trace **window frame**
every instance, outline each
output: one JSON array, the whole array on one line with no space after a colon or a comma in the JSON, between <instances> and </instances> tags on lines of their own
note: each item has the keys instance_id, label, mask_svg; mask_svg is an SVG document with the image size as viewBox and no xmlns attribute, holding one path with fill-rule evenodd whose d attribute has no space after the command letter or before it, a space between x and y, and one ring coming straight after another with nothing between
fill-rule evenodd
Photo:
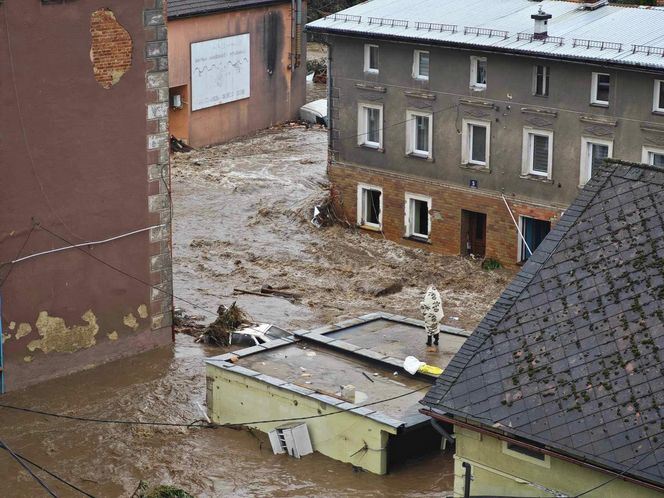
<instances>
[{"instance_id":1,"label":"window frame","mask_svg":"<svg viewBox=\"0 0 664 498\"><path fill-rule=\"evenodd\" d=\"M537 129L533 128L524 128L523 133L522 156L522 176L534 176L550 180L552 178L554 133L550 130ZM536 136L534 135L545 136L549 138L547 169L546 173L540 172L533 169L534 157L534 140L531 140L531 136Z\"/></svg>"},{"instance_id":2,"label":"window frame","mask_svg":"<svg viewBox=\"0 0 664 498\"><path fill-rule=\"evenodd\" d=\"M664 148L658 147L646 146L642 146L642 164L652 165L649 160L650 158L650 154L664 155Z\"/></svg>"},{"instance_id":3,"label":"window frame","mask_svg":"<svg viewBox=\"0 0 664 498\"><path fill-rule=\"evenodd\" d=\"M462 161L463 165L472 166L479 166L485 169L490 169L490 156L491 134L491 122L487 121L472 119L463 119L462 124ZM486 160L484 162L472 160L472 138L473 136L470 130L471 126L481 126L486 128L485 156Z\"/></svg>"},{"instance_id":4,"label":"window frame","mask_svg":"<svg viewBox=\"0 0 664 498\"><path fill-rule=\"evenodd\" d=\"M532 216L520 215L519 214L518 218L517 245L517 263L523 263L529 260L537 249L531 247L529 248L533 251L528 258L524 260L522 256L523 253L526 248L524 246L524 242L521 236L523 235L523 238L526 238L526 235L524 227L524 219L529 219L537 221L546 223L547 221L549 224L549 231L547 234L552 230L551 221L544 219L536 218Z\"/></svg>"},{"instance_id":5,"label":"window frame","mask_svg":"<svg viewBox=\"0 0 664 498\"><path fill-rule=\"evenodd\" d=\"M653 113L659 113L664 114L664 96L660 102L659 96L660 98L661 87L664 87L664 80L654 80L653 101Z\"/></svg>"},{"instance_id":6,"label":"window frame","mask_svg":"<svg viewBox=\"0 0 664 498\"><path fill-rule=\"evenodd\" d=\"M593 72L592 75L591 98L591 104L597 106L608 107L610 103L611 93L611 74L607 73ZM609 100L605 101L597 99L599 80L599 76L609 76Z\"/></svg>"},{"instance_id":7,"label":"window frame","mask_svg":"<svg viewBox=\"0 0 664 498\"><path fill-rule=\"evenodd\" d=\"M364 147L377 150L383 150L383 104L374 104L363 102L359 102L358 105L358 145ZM379 127L378 131L379 135L379 142L368 141L369 132L368 125L368 109L374 109L379 110Z\"/></svg>"},{"instance_id":8,"label":"window frame","mask_svg":"<svg viewBox=\"0 0 664 498\"><path fill-rule=\"evenodd\" d=\"M432 228L431 223L432 197L420 194L416 194L407 192L405 194L405 207L404 211L405 237L421 240L430 240ZM414 214L411 208L411 201L427 202L427 211L428 219L427 217L428 234L422 234L414 232L413 223L413 216Z\"/></svg>"},{"instance_id":9,"label":"window frame","mask_svg":"<svg viewBox=\"0 0 664 498\"><path fill-rule=\"evenodd\" d=\"M414 52L413 60L412 77L417 80L428 81L430 76L430 61L431 63L430 51L426 50L422 50L416 49ZM420 74L420 54L427 54L429 57L429 73L425 76Z\"/></svg>"},{"instance_id":10,"label":"window frame","mask_svg":"<svg viewBox=\"0 0 664 498\"><path fill-rule=\"evenodd\" d=\"M407 124L406 129L406 154L410 156L429 159L433 158L433 113L420 111L407 110L406 115ZM429 151L420 150L416 148L417 140L417 124L416 117L425 117L429 119L428 134Z\"/></svg>"},{"instance_id":11,"label":"window frame","mask_svg":"<svg viewBox=\"0 0 664 498\"><path fill-rule=\"evenodd\" d=\"M533 85L532 92L534 96L543 97L549 97L550 70L550 66L542 64L536 64L533 68ZM543 76L543 93L541 94L537 93L538 67L542 67L544 71Z\"/></svg>"},{"instance_id":12,"label":"window frame","mask_svg":"<svg viewBox=\"0 0 664 498\"><path fill-rule=\"evenodd\" d=\"M536 458L509 448L509 445L516 446L521 446L516 443L509 443L506 441L502 441L502 453L508 456L545 468L550 469L551 463L550 456L546 454L542 454L543 459ZM524 450L529 451L528 448L524 448Z\"/></svg>"},{"instance_id":13,"label":"window frame","mask_svg":"<svg viewBox=\"0 0 664 498\"><path fill-rule=\"evenodd\" d=\"M613 148L614 140L601 139L592 137L582 137L581 142L581 149L579 183L579 187L583 187L591 178L591 174L589 174L592 167L592 159L590 153L591 152L590 145L593 144L608 146L609 152L607 157L611 158L613 154Z\"/></svg>"},{"instance_id":14,"label":"window frame","mask_svg":"<svg viewBox=\"0 0 664 498\"><path fill-rule=\"evenodd\" d=\"M364 72L372 74L379 74L379 57L380 49L379 45L373 44L364 44ZM376 49L376 58L375 62L377 67L371 67L371 51L372 47Z\"/></svg>"},{"instance_id":15,"label":"window frame","mask_svg":"<svg viewBox=\"0 0 664 498\"><path fill-rule=\"evenodd\" d=\"M487 86L488 78L488 62L487 57L477 56L470 56L470 88L477 91L481 91L486 90ZM477 83L478 71L477 69L478 63L483 61L485 63L486 67L485 71L486 75L486 79L485 83Z\"/></svg>"},{"instance_id":16,"label":"window frame","mask_svg":"<svg viewBox=\"0 0 664 498\"><path fill-rule=\"evenodd\" d=\"M383 231L383 226L384 196L383 188L378 186L361 183L357 183L357 190L356 221L359 227L366 229L377 231ZM380 192L380 198L379 207L380 211L378 215L378 224L368 222L364 219L365 215L365 191L376 191Z\"/></svg>"}]
</instances>

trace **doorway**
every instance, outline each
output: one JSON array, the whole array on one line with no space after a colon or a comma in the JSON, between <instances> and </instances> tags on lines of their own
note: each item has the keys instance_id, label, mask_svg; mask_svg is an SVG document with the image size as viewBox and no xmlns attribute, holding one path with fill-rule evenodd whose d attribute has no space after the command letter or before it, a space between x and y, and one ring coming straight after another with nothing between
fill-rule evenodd
<instances>
[{"instance_id":1,"label":"doorway","mask_svg":"<svg viewBox=\"0 0 664 498\"><path fill-rule=\"evenodd\" d=\"M472 255L479 258L484 258L486 249L486 214L477 212L462 210L461 231L461 254L467 256Z\"/></svg>"}]
</instances>

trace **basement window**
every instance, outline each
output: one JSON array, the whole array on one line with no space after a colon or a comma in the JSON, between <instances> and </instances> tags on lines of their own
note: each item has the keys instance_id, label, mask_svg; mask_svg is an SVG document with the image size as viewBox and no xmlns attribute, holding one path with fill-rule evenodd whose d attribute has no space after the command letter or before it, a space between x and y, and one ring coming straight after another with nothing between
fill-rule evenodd
<instances>
[{"instance_id":1,"label":"basement window","mask_svg":"<svg viewBox=\"0 0 664 498\"><path fill-rule=\"evenodd\" d=\"M405 218L406 226L406 237L424 240L428 240L430 233L430 223L431 197L407 193L405 198L406 204Z\"/></svg>"},{"instance_id":2,"label":"basement window","mask_svg":"<svg viewBox=\"0 0 664 498\"><path fill-rule=\"evenodd\" d=\"M653 112L664 113L664 80L655 80L654 85L653 110Z\"/></svg>"},{"instance_id":3,"label":"basement window","mask_svg":"<svg viewBox=\"0 0 664 498\"><path fill-rule=\"evenodd\" d=\"M537 96L541 96L546 97L549 95L549 78L550 70L549 66L541 65L537 65L534 67L533 82L533 94Z\"/></svg>"},{"instance_id":4,"label":"basement window","mask_svg":"<svg viewBox=\"0 0 664 498\"><path fill-rule=\"evenodd\" d=\"M361 227L379 231L382 230L383 193L381 188L373 186L360 184L357 189L357 224Z\"/></svg>"},{"instance_id":5,"label":"basement window","mask_svg":"<svg viewBox=\"0 0 664 498\"><path fill-rule=\"evenodd\" d=\"M658 148L647 147L643 147L642 160L644 164L652 165L653 166L664 167L664 149Z\"/></svg>"},{"instance_id":6,"label":"basement window","mask_svg":"<svg viewBox=\"0 0 664 498\"><path fill-rule=\"evenodd\" d=\"M543 467L550 468L550 457L547 455L523 446L504 441L502 443L502 450L504 454Z\"/></svg>"},{"instance_id":7,"label":"basement window","mask_svg":"<svg viewBox=\"0 0 664 498\"><path fill-rule=\"evenodd\" d=\"M414 54L413 71L413 78L423 80L429 80L430 62L430 56L428 51L415 50Z\"/></svg>"},{"instance_id":8,"label":"basement window","mask_svg":"<svg viewBox=\"0 0 664 498\"><path fill-rule=\"evenodd\" d=\"M379 74L378 60L379 52L379 45L364 44L364 71L369 73Z\"/></svg>"},{"instance_id":9,"label":"basement window","mask_svg":"<svg viewBox=\"0 0 664 498\"><path fill-rule=\"evenodd\" d=\"M603 106L609 106L610 84L610 75L603 73L592 73L592 81L591 104Z\"/></svg>"},{"instance_id":10,"label":"basement window","mask_svg":"<svg viewBox=\"0 0 664 498\"><path fill-rule=\"evenodd\" d=\"M470 56L470 63L471 68L470 75L470 87L477 91L485 90L487 83L487 59L484 57Z\"/></svg>"},{"instance_id":11,"label":"basement window","mask_svg":"<svg viewBox=\"0 0 664 498\"><path fill-rule=\"evenodd\" d=\"M525 176L531 175L537 177L551 178L552 168L552 152L553 132L546 130L534 130L524 129L523 144L522 174Z\"/></svg>"}]
</instances>

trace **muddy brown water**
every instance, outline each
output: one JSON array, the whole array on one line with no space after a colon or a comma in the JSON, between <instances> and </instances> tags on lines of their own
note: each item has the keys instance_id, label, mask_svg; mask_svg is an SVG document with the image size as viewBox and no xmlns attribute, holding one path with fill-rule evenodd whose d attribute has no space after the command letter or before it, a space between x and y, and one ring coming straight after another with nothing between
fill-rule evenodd
<instances>
[{"instance_id":1,"label":"muddy brown water","mask_svg":"<svg viewBox=\"0 0 664 498\"><path fill-rule=\"evenodd\" d=\"M510 273L483 272L475 262L411 250L340 225L319 230L309 223L312 206L326 197L326 134L324 129L284 126L226 145L174 156L173 162L174 238L174 293L190 302L176 301L176 305L208 322L220 303L228 305L235 301L257 321L273 323L287 330L313 327L378 310L418 317L418 302L429 283L435 283L442 292L448 325L472 328L487 311L509 279ZM352 467L316 454L298 460L272 454L265 436L245 431L92 424L0 409L0 438L15 450L98 497L130 497L140 480L177 485L200 497L415 496L444 496L451 491L454 465L450 453L427 455L395 469L384 477L353 471ZM204 358L224 351L195 344L190 337L178 335L175 345L2 396L0 402L86 417L187 423L200 418L205 395ZM46 496L5 452L0 452L0 497L33 497ZM234 294L233 288L256 289L262 285L285 286L303 297L293 303L284 299ZM375 290L398 281L404 288L395 294L375 297ZM59 497L81 496L48 478Z\"/></svg>"}]
</instances>

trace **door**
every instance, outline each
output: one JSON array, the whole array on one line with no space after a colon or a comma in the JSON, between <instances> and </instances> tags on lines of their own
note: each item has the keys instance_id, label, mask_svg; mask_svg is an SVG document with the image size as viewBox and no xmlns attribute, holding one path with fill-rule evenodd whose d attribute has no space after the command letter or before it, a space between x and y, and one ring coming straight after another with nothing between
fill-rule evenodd
<instances>
[{"instance_id":1,"label":"door","mask_svg":"<svg viewBox=\"0 0 664 498\"><path fill-rule=\"evenodd\" d=\"M477 212L462 210L461 237L461 254L466 256L473 255L479 258L484 258L486 249L486 214Z\"/></svg>"}]
</instances>

